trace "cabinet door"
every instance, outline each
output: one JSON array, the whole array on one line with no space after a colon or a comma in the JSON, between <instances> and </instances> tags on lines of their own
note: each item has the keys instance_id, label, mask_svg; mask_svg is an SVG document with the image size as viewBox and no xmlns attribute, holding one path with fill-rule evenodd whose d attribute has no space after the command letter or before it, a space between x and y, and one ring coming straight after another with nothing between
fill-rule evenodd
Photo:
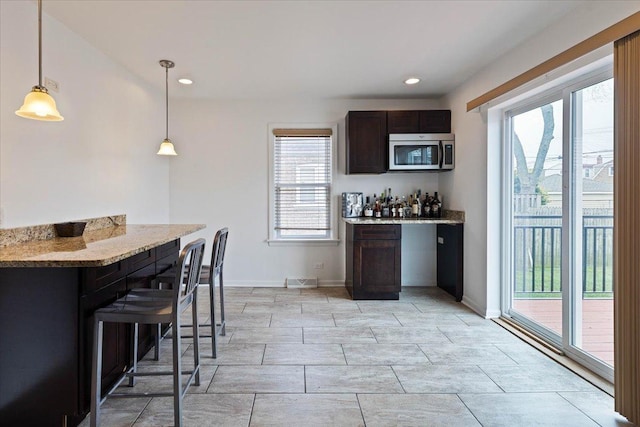
<instances>
[{"instance_id":1,"label":"cabinet door","mask_svg":"<svg viewBox=\"0 0 640 427\"><path fill-rule=\"evenodd\" d=\"M461 301L463 294L463 224L450 225L444 224L437 224L437 285L456 298L456 301Z\"/></svg>"},{"instance_id":2,"label":"cabinet door","mask_svg":"<svg viewBox=\"0 0 640 427\"><path fill-rule=\"evenodd\" d=\"M346 117L346 174L365 173L373 173L377 174L386 172L388 164L387 141L387 115L386 111L350 111Z\"/></svg>"},{"instance_id":3,"label":"cabinet door","mask_svg":"<svg viewBox=\"0 0 640 427\"><path fill-rule=\"evenodd\" d=\"M400 291L401 273L400 269L401 263L400 253L401 247L401 240L354 240L353 265L354 282L353 286L354 298L363 299L398 299L397 295Z\"/></svg>"},{"instance_id":4,"label":"cabinet door","mask_svg":"<svg viewBox=\"0 0 640 427\"><path fill-rule=\"evenodd\" d=\"M451 133L451 110L423 110L419 112L419 133Z\"/></svg>"},{"instance_id":5,"label":"cabinet door","mask_svg":"<svg viewBox=\"0 0 640 427\"><path fill-rule=\"evenodd\" d=\"M179 238L175 240L170 242L156 248L156 274L160 274L164 272L170 268L176 265L179 257L180 242Z\"/></svg>"},{"instance_id":6,"label":"cabinet door","mask_svg":"<svg viewBox=\"0 0 640 427\"><path fill-rule=\"evenodd\" d=\"M387 129L389 134L398 133L416 133L420 132L420 111L416 110L410 111L387 111Z\"/></svg>"}]
</instances>

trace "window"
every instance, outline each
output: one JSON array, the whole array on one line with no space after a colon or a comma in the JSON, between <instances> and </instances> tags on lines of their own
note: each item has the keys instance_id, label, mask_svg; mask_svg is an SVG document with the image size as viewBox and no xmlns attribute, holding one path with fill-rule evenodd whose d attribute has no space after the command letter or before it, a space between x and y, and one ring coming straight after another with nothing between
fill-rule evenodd
<instances>
[{"instance_id":1,"label":"window","mask_svg":"<svg viewBox=\"0 0 640 427\"><path fill-rule=\"evenodd\" d=\"M271 172L270 181L270 223L269 242L333 241L335 229L332 198L332 182L334 158L334 142L337 126L298 128L274 127L269 130L272 137L270 151Z\"/></svg>"}]
</instances>

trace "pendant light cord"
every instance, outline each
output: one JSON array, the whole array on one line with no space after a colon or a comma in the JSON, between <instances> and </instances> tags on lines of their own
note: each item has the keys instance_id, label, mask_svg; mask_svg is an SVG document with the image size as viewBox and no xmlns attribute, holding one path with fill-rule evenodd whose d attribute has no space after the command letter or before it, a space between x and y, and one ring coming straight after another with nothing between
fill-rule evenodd
<instances>
[{"instance_id":1,"label":"pendant light cord","mask_svg":"<svg viewBox=\"0 0 640 427\"><path fill-rule=\"evenodd\" d=\"M168 113L169 108L168 97L168 67L165 68L166 72L165 86L166 102L166 138L168 141L168 125L169 121L168 116L169 118L169 111Z\"/></svg>"},{"instance_id":2,"label":"pendant light cord","mask_svg":"<svg viewBox=\"0 0 640 427\"><path fill-rule=\"evenodd\" d=\"M42 87L42 49L42 0L38 0L38 39L39 61L39 86Z\"/></svg>"}]
</instances>

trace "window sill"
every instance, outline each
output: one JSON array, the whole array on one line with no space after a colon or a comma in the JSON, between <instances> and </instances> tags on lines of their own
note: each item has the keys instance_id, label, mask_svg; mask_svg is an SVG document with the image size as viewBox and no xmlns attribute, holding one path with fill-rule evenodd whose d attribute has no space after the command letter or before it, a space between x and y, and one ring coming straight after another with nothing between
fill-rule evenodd
<instances>
[{"instance_id":1,"label":"window sill","mask_svg":"<svg viewBox=\"0 0 640 427\"><path fill-rule=\"evenodd\" d=\"M338 239L311 239L307 240L303 239L293 239L289 240L283 239L279 239L277 240L266 240L266 243L270 246L338 246L342 242Z\"/></svg>"}]
</instances>

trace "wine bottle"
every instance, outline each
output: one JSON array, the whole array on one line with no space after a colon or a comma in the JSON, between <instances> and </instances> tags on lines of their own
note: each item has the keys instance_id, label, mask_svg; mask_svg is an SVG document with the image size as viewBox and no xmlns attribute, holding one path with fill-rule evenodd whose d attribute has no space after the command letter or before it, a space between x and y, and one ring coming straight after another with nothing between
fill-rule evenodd
<instances>
[{"instance_id":1,"label":"wine bottle","mask_svg":"<svg viewBox=\"0 0 640 427\"><path fill-rule=\"evenodd\" d=\"M428 192L424 194L426 195L425 196L423 204L423 217L428 218L432 217L431 216L431 197L430 197Z\"/></svg>"},{"instance_id":2,"label":"wine bottle","mask_svg":"<svg viewBox=\"0 0 640 427\"><path fill-rule=\"evenodd\" d=\"M419 216L419 212L420 210L417 197L415 194L412 200L411 209L412 207L411 214L412 218L418 218Z\"/></svg>"},{"instance_id":3,"label":"wine bottle","mask_svg":"<svg viewBox=\"0 0 640 427\"><path fill-rule=\"evenodd\" d=\"M440 218L441 216L441 203L438 197L438 192L435 192L435 194L431 204L432 217L436 218Z\"/></svg>"}]
</instances>

